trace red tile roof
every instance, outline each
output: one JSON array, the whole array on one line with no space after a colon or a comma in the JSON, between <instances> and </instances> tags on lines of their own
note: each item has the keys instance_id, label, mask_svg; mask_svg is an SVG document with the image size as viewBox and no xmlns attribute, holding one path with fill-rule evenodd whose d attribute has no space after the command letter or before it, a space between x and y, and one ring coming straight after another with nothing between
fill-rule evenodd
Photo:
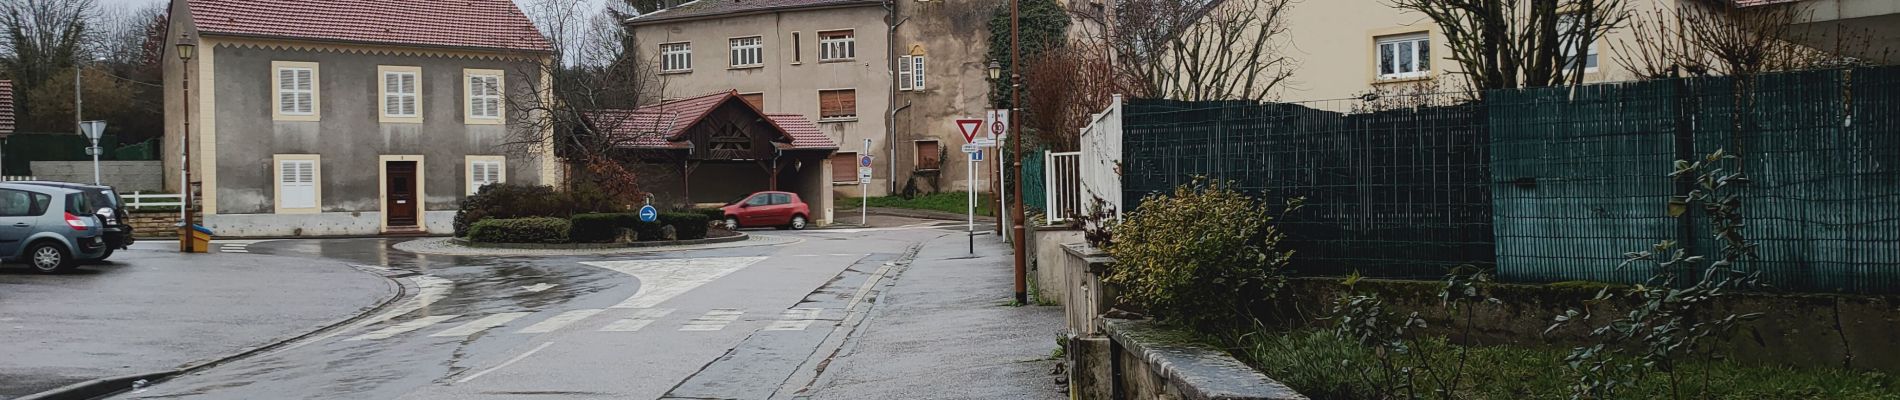
<instances>
[{"instance_id":1,"label":"red tile roof","mask_svg":"<svg viewBox=\"0 0 1900 400\"><path fill-rule=\"evenodd\" d=\"M611 134L625 139L619 146L634 148L689 148L684 132L727 101L737 101L758 112L739 97L736 91L725 91L669 101L633 109L599 110L588 112L588 118L598 125L609 127ZM836 149L837 145L819 130L815 124L800 114L761 113L788 138L789 142L775 141L781 149L819 150Z\"/></svg>"},{"instance_id":2,"label":"red tile roof","mask_svg":"<svg viewBox=\"0 0 1900 400\"><path fill-rule=\"evenodd\" d=\"M816 8L867 6L881 6L883 2L876 0L698 0L645 14L629 19L628 24L639 25L664 21L691 19L705 17L727 17L764 12Z\"/></svg>"},{"instance_id":3,"label":"red tile roof","mask_svg":"<svg viewBox=\"0 0 1900 400\"><path fill-rule=\"evenodd\" d=\"M13 101L13 93L11 81L7 80L0 80L0 135L7 135L13 133L15 126L15 122L14 118L15 108Z\"/></svg>"},{"instance_id":4,"label":"red tile roof","mask_svg":"<svg viewBox=\"0 0 1900 400\"><path fill-rule=\"evenodd\" d=\"M187 0L196 28L204 33L279 38L287 38L420 46L544 52L552 52L550 43L511 0Z\"/></svg>"}]
</instances>

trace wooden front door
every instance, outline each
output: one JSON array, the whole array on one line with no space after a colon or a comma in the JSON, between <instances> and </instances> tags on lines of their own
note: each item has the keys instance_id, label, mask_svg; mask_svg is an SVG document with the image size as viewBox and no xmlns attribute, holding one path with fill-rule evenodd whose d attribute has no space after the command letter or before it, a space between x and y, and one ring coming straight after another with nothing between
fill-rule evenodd
<instances>
[{"instance_id":1,"label":"wooden front door","mask_svg":"<svg viewBox=\"0 0 1900 400\"><path fill-rule=\"evenodd\" d=\"M418 197L415 191L416 186L417 162L413 161L389 161L386 166L386 194L385 205L388 216L387 223L389 227L412 227L417 225Z\"/></svg>"}]
</instances>

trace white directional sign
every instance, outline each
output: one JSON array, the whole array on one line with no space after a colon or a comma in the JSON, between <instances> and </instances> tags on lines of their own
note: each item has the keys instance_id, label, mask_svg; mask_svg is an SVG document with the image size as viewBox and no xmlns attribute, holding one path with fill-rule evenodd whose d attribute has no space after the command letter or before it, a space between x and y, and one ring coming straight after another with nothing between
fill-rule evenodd
<instances>
[{"instance_id":1,"label":"white directional sign","mask_svg":"<svg viewBox=\"0 0 1900 400\"><path fill-rule=\"evenodd\" d=\"M980 138L975 140L974 144L975 144L981 147L996 147L996 140L988 138Z\"/></svg>"},{"instance_id":2,"label":"white directional sign","mask_svg":"<svg viewBox=\"0 0 1900 400\"><path fill-rule=\"evenodd\" d=\"M981 146L974 144L966 144L961 147L962 152L967 153L975 153L981 151Z\"/></svg>"},{"instance_id":3,"label":"white directional sign","mask_svg":"<svg viewBox=\"0 0 1900 400\"><path fill-rule=\"evenodd\" d=\"M859 167L858 170L858 178L860 183L867 184L871 181L873 174L873 169L870 167Z\"/></svg>"}]
</instances>

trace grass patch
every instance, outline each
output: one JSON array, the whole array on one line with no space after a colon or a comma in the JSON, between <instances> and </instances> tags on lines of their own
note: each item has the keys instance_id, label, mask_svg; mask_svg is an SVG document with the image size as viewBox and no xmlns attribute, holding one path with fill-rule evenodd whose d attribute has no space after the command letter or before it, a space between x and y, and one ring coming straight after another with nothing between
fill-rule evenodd
<instances>
[{"instance_id":1,"label":"grass patch","mask_svg":"<svg viewBox=\"0 0 1900 400\"><path fill-rule=\"evenodd\" d=\"M966 192L941 192L935 194L919 195L911 199L905 199L898 196L872 197L864 200L871 207L909 209L939 211L960 214L967 212L968 198ZM976 214L982 216L995 216L991 202L986 200L989 195L978 193ZM851 197L839 197L836 204L840 207L852 207L853 209L860 204L860 199Z\"/></svg>"},{"instance_id":2,"label":"grass patch","mask_svg":"<svg viewBox=\"0 0 1900 400\"><path fill-rule=\"evenodd\" d=\"M1240 340L1234 354L1269 376L1316 400L1404 398L1405 393L1373 393L1361 374L1374 374L1372 350L1324 331L1302 331L1252 334ZM1709 372L1709 399L1900 399L1900 379L1882 373L1834 369L1747 365L1733 362L1715 362ZM1569 399L1568 385L1574 380L1560 364L1569 349L1492 346L1472 348L1465 371L1466 381L1456 399ZM1621 398L1671 398L1665 376L1653 375L1623 390ZM1685 397L1701 399L1704 386L1700 371L1711 364L1699 362L1688 365L1686 371L1697 371L1684 388ZM1423 397L1435 398L1431 381L1420 378L1417 392ZM1441 339L1425 344L1434 347L1452 347ZM1433 354L1457 354L1443 349Z\"/></svg>"}]
</instances>

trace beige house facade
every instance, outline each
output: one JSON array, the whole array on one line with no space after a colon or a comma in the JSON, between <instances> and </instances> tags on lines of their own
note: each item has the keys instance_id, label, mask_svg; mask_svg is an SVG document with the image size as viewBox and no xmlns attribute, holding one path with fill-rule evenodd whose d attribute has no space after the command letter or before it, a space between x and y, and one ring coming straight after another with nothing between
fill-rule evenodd
<instances>
[{"instance_id":1,"label":"beige house facade","mask_svg":"<svg viewBox=\"0 0 1900 400\"><path fill-rule=\"evenodd\" d=\"M831 187L838 196L888 196L913 187L920 191L990 191L995 164L984 163L974 180L968 176L959 147L966 142L954 122L960 118L981 118L988 106L988 85L984 52L987 47L986 21L1000 1L985 1L980 4L914 0L897 2L804 0L769 4L701 1L682 4L627 20L627 26L644 57L657 63L664 101L734 89L768 113L794 113L810 119L839 147L831 157ZM859 186L856 175L861 154L873 156L871 184ZM894 31L885 21L894 13L901 22Z\"/></svg>"}]
</instances>

